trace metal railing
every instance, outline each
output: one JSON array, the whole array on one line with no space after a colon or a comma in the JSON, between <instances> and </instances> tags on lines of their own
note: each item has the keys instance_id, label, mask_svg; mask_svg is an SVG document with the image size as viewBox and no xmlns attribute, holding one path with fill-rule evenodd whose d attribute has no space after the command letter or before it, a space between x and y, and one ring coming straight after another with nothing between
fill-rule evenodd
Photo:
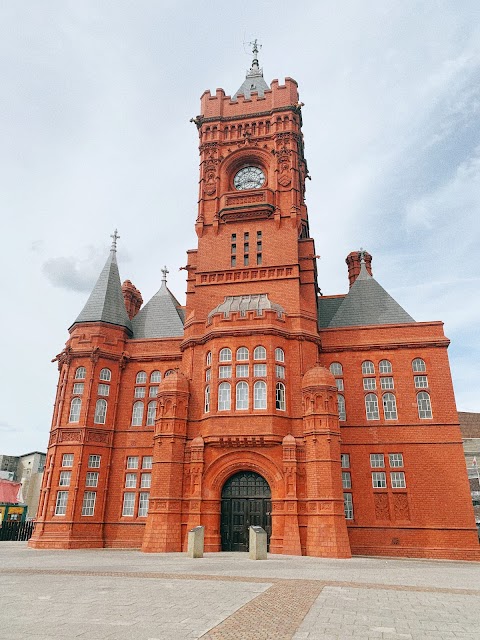
<instances>
[{"instance_id":1,"label":"metal railing","mask_svg":"<svg viewBox=\"0 0 480 640\"><path fill-rule=\"evenodd\" d=\"M16 522L8 521L2 523L0 526L0 541L24 541L29 540L33 533L35 525L34 521Z\"/></svg>"}]
</instances>

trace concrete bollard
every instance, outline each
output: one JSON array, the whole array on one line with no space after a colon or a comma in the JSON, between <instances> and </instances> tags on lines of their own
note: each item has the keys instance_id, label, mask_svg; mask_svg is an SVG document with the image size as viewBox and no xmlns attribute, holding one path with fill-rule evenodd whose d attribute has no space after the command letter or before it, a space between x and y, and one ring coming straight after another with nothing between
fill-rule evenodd
<instances>
[{"instance_id":1,"label":"concrete bollard","mask_svg":"<svg viewBox=\"0 0 480 640\"><path fill-rule=\"evenodd\" d=\"M250 526L249 531L249 558L255 560L267 560L267 533L261 526Z\"/></svg>"},{"instance_id":2,"label":"concrete bollard","mask_svg":"<svg viewBox=\"0 0 480 640\"><path fill-rule=\"evenodd\" d=\"M204 526L198 526L191 529L188 533L188 544L187 553L188 557L193 558L202 558L204 550Z\"/></svg>"}]
</instances>

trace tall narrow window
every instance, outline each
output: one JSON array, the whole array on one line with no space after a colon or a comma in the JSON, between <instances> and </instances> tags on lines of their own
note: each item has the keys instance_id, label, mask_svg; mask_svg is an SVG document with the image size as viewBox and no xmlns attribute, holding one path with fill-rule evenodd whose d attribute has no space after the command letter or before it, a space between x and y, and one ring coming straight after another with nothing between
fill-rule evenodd
<instances>
[{"instance_id":1,"label":"tall narrow window","mask_svg":"<svg viewBox=\"0 0 480 640\"><path fill-rule=\"evenodd\" d=\"M267 402L266 383L263 381L257 381L254 385L254 409L267 409Z\"/></svg>"},{"instance_id":2,"label":"tall narrow window","mask_svg":"<svg viewBox=\"0 0 480 640\"><path fill-rule=\"evenodd\" d=\"M123 496L123 503L122 516L134 516L135 497L135 493L131 492L126 492Z\"/></svg>"},{"instance_id":3,"label":"tall narrow window","mask_svg":"<svg viewBox=\"0 0 480 640\"><path fill-rule=\"evenodd\" d=\"M86 475L86 483L85 483L87 487L97 487L98 485L99 472L87 472Z\"/></svg>"},{"instance_id":4,"label":"tall narrow window","mask_svg":"<svg viewBox=\"0 0 480 640\"><path fill-rule=\"evenodd\" d=\"M156 370L152 372L150 376L150 382L152 383L156 383L161 381L161 372L157 370Z\"/></svg>"},{"instance_id":5,"label":"tall narrow window","mask_svg":"<svg viewBox=\"0 0 480 640\"><path fill-rule=\"evenodd\" d=\"M243 247L244 251L244 266L248 266L249 264L249 233L245 231L244 236L244 243Z\"/></svg>"},{"instance_id":6,"label":"tall narrow window","mask_svg":"<svg viewBox=\"0 0 480 640\"><path fill-rule=\"evenodd\" d=\"M372 487L375 488L386 488L387 486L386 477L386 473L384 472L372 472Z\"/></svg>"},{"instance_id":7,"label":"tall narrow window","mask_svg":"<svg viewBox=\"0 0 480 640\"><path fill-rule=\"evenodd\" d=\"M386 420L397 420L397 414L396 399L394 394L390 393L385 393L382 398L383 406L384 416Z\"/></svg>"},{"instance_id":8,"label":"tall narrow window","mask_svg":"<svg viewBox=\"0 0 480 640\"><path fill-rule=\"evenodd\" d=\"M139 495L138 511L138 515L139 517L143 517L147 516L148 512L149 504L149 492L140 492Z\"/></svg>"},{"instance_id":9,"label":"tall narrow window","mask_svg":"<svg viewBox=\"0 0 480 640\"><path fill-rule=\"evenodd\" d=\"M261 265L262 263L262 233L261 231L257 231L257 238L256 251L257 265Z\"/></svg>"},{"instance_id":10,"label":"tall narrow window","mask_svg":"<svg viewBox=\"0 0 480 640\"><path fill-rule=\"evenodd\" d=\"M379 415L378 400L376 394L367 394L365 397L365 402L366 414L367 420L379 420Z\"/></svg>"},{"instance_id":11,"label":"tall narrow window","mask_svg":"<svg viewBox=\"0 0 480 640\"><path fill-rule=\"evenodd\" d=\"M343 489L351 489L352 485L351 480L351 475L349 471L342 471L342 485Z\"/></svg>"},{"instance_id":12,"label":"tall narrow window","mask_svg":"<svg viewBox=\"0 0 480 640\"><path fill-rule=\"evenodd\" d=\"M145 371L139 371L136 376L136 384L145 384L147 380L147 375Z\"/></svg>"},{"instance_id":13,"label":"tall narrow window","mask_svg":"<svg viewBox=\"0 0 480 640\"><path fill-rule=\"evenodd\" d=\"M142 402L135 402L133 406L132 417L132 426L141 426L143 421L143 416L144 406Z\"/></svg>"},{"instance_id":14,"label":"tall narrow window","mask_svg":"<svg viewBox=\"0 0 480 640\"><path fill-rule=\"evenodd\" d=\"M232 234L231 237L231 266L234 267L236 266L236 259L237 249L236 238L236 234Z\"/></svg>"},{"instance_id":15,"label":"tall narrow window","mask_svg":"<svg viewBox=\"0 0 480 640\"><path fill-rule=\"evenodd\" d=\"M418 414L420 419L428 419L432 418L432 413L430 397L427 392L421 392L417 394L417 402Z\"/></svg>"},{"instance_id":16,"label":"tall narrow window","mask_svg":"<svg viewBox=\"0 0 480 640\"><path fill-rule=\"evenodd\" d=\"M346 453L342 453L341 456L341 467L342 469L346 469L350 468L350 455Z\"/></svg>"},{"instance_id":17,"label":"tall narrow window","mask_svg":"<svg viewBox=\"0 0 480 640\"><path fill-rule=\"evenodd\" d=\"M146 426L154 426L155 424L156 411L157 403L156 401L150 401L147 408L147 413Z\"/></svg>"},{"instance_id":18,"label":"tall narrow window","mask_svg":"<svg viewBox=\"0 0 480 640\"><path fill-rule=\"evenodd\" d=\"M71 476L71 471L62 471L60 472L59 481L59 486L66 486L66 487L70 486Z\"/></svg>"},{"instance_id":19,"label":"tall narrow window","mask_svg":"<svg viewBox=\"0 0 480 640\"><path fill-rule=\"evenodd\" d=\"M96 496L96 492L90 491L85 491L84 493L81 516L92 516L94 515Z\"/></svg>"},{"instance_id":20,"label":"tall narrow window","mask_svg":"<svg viewBox=\"0 0 480 640\"><path fill-rule=\"evenodd\" d=\"M58 491L56 496L55 515L66 515L66 510L68 498L68 491Z\"/></svg>"},{"instance_id":21,"label":"tall narrow window","mask_svg":"<svg viewBox=\"0 0 480 640\"><path fill-rule=\"evenodd\" d=\"M110 369L106 368L103 368L100 372L100 380L105 381L110 381L111 379L111 373Z\"/></svg>"},{"instance_id":22,"label":"tall narrow window","mask_svg":"<svg viewBox=\"0 0 480 640\"><path fill-rule=\"evenodd\" d=\"M275 351L275 360L278 362L282 362L282 364L285 360L285 354L282 348L276 348Z\"/></svg>"},{"instance_id":23,"label":"tall narrow window","mask_svg":"<svg viewBox=\"0 0 480 640\"><path fill-rule=\"evenodd\" d=\"M79 398L73 398L70 407L69 422L77 422L79 421L81 406L81 399Z\"/></svg>"},{"instance_id":24,"label":"tall narrow window","mask_svg":"<svg viewBox=\"0 0 480 640\"><path fill-rule=\"evenodd\" d=\"M344 498L344 506L345 518L349 520L352 520L354 516L353 507L353 503L352 494L350 493L345 493L343 494Z\"/></svg>"},{"instance_id":25,"label":"tall narrow window","mask_svg":"<svg viewBox=\"0 0 480 640\"><path fill-rule=\"evenodd\" d=\"M212 361L212 355L211 351L209 351L206 356L206 365L209 366L211 365Z\"/></svg>"},{"instance_id":26,"label":"tall narrow window","mask_svg":"<svg viewBox=\"0 0 480 640\"><path fill-rule=\"evenodd\" d=\"M94 424L105 424L106 419L107 405L107 401L103 399L99 399L96 403L94 419Z\"/></svg>"},{"instance_id":27,"label":"tall narrow window","mask_svg":"<svg viewBox=\"0 0 480 640\"><path fill-rule=\"evenodd\" d=\"M248 393L248 384L243 381L236 384L236 410L247 410L249 402Z\"/></svg>"},{"instance_id":28,"label":"tall narrow window","mask_svg":"<svg viewBox=\"0 0 480 640\"><path fill-rule=\"evenodd\" d=\"M337 394L339 420L342 421L346 421L346 416L345 399L343 395L341 394Z\"/></svg>"},{"instance_id":29,"label":"tall narrow window","mask_svg":"<svg viewBox=\"0 0 480 640\"><path fill-rule=\"evenodd\" d=\"M405 474L404 472L400 472L396 471L398 472L390 472L390 476L391 484L392 489L399 488L406 488Z\"/></svg>"},{"instance_id":30,"label":"tall narrow window","mask_svg":"<svg viewBox=\"0 0 480 640\"><path fill-rule=\"evenodd\" d=\"M343 375L343 368L341 364L337 362L332 362L334 363L331 363L329 368L331 373L335 376L339 376Z\"/></svg>"},{"instance_id":31,"label":"tall narrow window","mask_svg":"<svg viewBox=\"0 0 480 640\"><path fill-rule=\"evenodd\" d=\"M277 384L276 382L276 409L279 410L284 411L286 410L285 389L285 385L282 383L278 382Z\"/></svg>"},{"instance_id":32,"label":"tall narrow window","mask_svg":"<svg viewBox=\"0 0 480 640\"><path fill-rule=\"evenodd\" d=\"M205 389L205 393L204 412L209 414L210 410L210 387L208 384Z\"/></svg>"},{"instance_id":33,"label":"tall narrow window","mask_svg":"<svg viewBox=\"0 0 480 640\"><path fill-rule=\"evenodd\" d=\"M218 410L220 411L231 410L231 387L230 383L224 382L219 385L218 390Z\"/></svg>"}]
</instances>

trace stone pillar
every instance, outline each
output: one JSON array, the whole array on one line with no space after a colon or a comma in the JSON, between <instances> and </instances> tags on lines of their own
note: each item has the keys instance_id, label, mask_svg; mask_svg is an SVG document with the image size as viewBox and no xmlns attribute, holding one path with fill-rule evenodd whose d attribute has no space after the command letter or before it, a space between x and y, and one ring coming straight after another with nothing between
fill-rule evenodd
<instances>
[{"instance_id":1,"label":"stone pillar","mask_svg":"<svg viewBox=\"0 0 480 640\"><path fill-rule=\"evenodd\" d=\"M249 526L249 558L255 560L267 560L267 533L261 526Z\"/></svg>"},{"instance_id":2,"label":"stone pillar","mask_svg":"<svg viewBox=\"0 0 480 640\"><path fill-rule=\"evenodd\" d=\"M204 550L204 526L198 526L191 529L188 533L188 542L187 553L188 557L193 558L202 558Z\"/></svg>"},{"instance_id":3,"label":"stone pillar","mask_svg":"<svg viewBox=\"0 0 480 640\"><path fill-rule=\"evenodd\" d=\"M183 483L183 470L185 453L186 431L189 390L189 383L180 371L176 371L161 381L157 398L158 410L155 426L153 453L152 486L149 509L142 547L143 552L170 552L181 551L181 534Z\"/></svg>"},{"instance_id":4,"label":"stone pillar","mask_svg":"<svg viewBox=\"0 0 480 640\"><path fill-rule=\"evenodd\" d=\"M327 369L318 365L304 375L302 384L304 436L306 452L307 521L307 535L306 552L308 556L329 557L351 557L351 553L344 511L340 456L340 430L338 417L335 379Z\"/></svg>"},{"instance_id":5,"label":"stone pillar","mask_svg":"<svg viewBox=\"0 0 480 640\"><path fill-rule=\"evenodd\" d=\"M284 522L284 540L282 553L286 555L302 555L299 530L298 515L297 484L297 471L296 442L294 437L289 434L283 440L283 464L285 483Z\"/></svg>"},{"instance_id":6,"label":"stone pillar","mask_svg":"<svg viewBox=\"0 0 480 640\"><path fill-rule=\"evenodd\" d=\"M188 516L187 530L200 525L202 505L202 487L204 463L204 441L202 436L198 436L190 443L190 459L188 481L189 479L189 488L185 486L185 493L188 493L188 503L189 507Z\"/></svg>"}]
</instances>

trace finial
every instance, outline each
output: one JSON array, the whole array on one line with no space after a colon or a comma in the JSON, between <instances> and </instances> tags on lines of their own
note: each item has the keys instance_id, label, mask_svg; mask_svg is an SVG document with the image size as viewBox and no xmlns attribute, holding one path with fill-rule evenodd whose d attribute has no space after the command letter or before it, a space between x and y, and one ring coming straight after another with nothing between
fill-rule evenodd
<instances>
[{"instance_id":1,"label":"finial","mask_svg":"<svg viewBox=\"0 0 480 640\"><path fill-rule=\"evenodd\" d=\"M258 40L256 38L255 40L249 43L252 47L253 58L252 65L252 69L254 68L258 69L259 68L258 55L259 51L262 47L262 45L258 44Z\"/></svg>"},{"instance_id":2,"label":"finial","mask_svg":"<svg viewBox=\"0 0 480 640\"><path fill-rule=\"evenodd\" d=\"M366 263L365 260L366 250L364 250L361 246L360 249L358 256L362 265Z\"/></svg>"},{"instance_id":3,"label":"finial","mask_svg":"<svg viewBox=\"0 0 480 640\"><path fill-rule=\"evenodd\" d=\"M112 238L111 252L112 251L116 252L117 248L117 241L120 237L118 234L117 229L115 229L114 233L109 236Z\"/></svg>"},{"instance_id":4,"label":"finial","mask_svg":"<svg viewBox=\"0 0 480 640\"><path fill-rule=\"evenodd\" d=\"M162 283L165 283L166 285L167 279L167 275L169 272L166 266L164 266L164 267L161 271L163 275L162 279Z\"/></svg>"}]
</instances>

